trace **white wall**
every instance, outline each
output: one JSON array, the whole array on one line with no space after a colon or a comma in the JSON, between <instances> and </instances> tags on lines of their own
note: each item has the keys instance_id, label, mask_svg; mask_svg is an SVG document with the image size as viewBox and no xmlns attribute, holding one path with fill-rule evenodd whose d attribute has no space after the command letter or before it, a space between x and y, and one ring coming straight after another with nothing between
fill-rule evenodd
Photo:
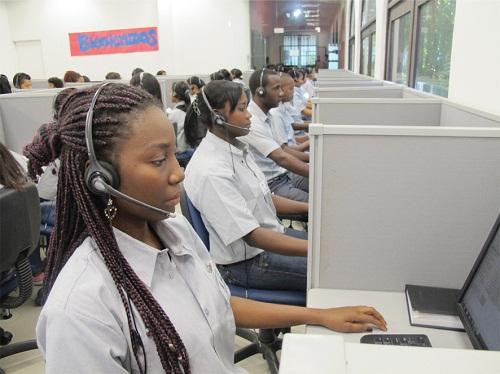
<instances>
[{"instance_id":1,"label":"white wall","mask_svg":"<svg viewBox=\"0 0 500 374\"><path fill-rule=\"evenodd\" d=\"M1 53L0 62L0 74L4 74L8 76L9 80L12 81L12 77L17 71L16 67L17 63L17 57L15 48L11 38L10 31L10 25L8 13L6 3L0 1L0 49Z\"/></svg>"},{"instance_id":2,"label":"white wall","mask_svg":"<svg viewBox=\"0 0 500 374\"><path fill-rule=\"evenodd\" d=\"M10 77L18 70L14 41L40 40L46 75L62 77L66 70L75 70L95 80L103 79L107 72L116 71L122 74L123 78L128 79L133 68L140 67L154 73L162 68L170 74L210 73L224 67L229 68L238 67L242 70L247 70L250 65L250 41L249 8L248 0L45 0L18 0L6 2L0 1L0 29L1 71L10 73ZM68 33L140 27L158 26L159 40L159 52L150 52L89 56L71 56ZM9 54L15 57L12 61L4 60L4 50L11 50ZM10 22L3 22L7 17Z\"/></svg>"},{"instance_id":3,"label":"white wall","mask_svg":"<svg viewBox=\"0 0 500 374\"><path fill-rule=\"evenodd\" d=\"M457 0L451 63L449 89L449 98L454 101L500 115L500 34L498 26L500 11L500 0Z\"/></svg>"},{"instance_id":4,"label":"white wall","mask_svg":"<svg viewBox=\"0 0 500 374\"><path fill-rule=\"evenodd\" d=\"M222 68L231 69L235 67L245 70L250 69L250 25L249 0L158 0L158 16L160 23L159 35L161 61L169 61L168 72L172 74L212 73Z\"/></svg>"}]
</instances>

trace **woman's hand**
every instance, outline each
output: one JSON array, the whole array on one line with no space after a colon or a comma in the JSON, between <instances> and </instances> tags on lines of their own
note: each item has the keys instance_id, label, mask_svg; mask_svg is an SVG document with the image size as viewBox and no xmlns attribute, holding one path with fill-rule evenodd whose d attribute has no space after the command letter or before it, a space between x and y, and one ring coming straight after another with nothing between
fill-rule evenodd
<instances>
[{"instance_id":1,"label":"woman's hand","mask_svg":"<svg viewBox=\"0 0 500 374\"><path fill-rule=\"evenodd\" d=\"M321 325L335 331L342 332L361 332L371 330L374 326L383 331L387 331L387 323L379 312L372 307L364 306L357 306L353 307L343 307L326 309L320 310L320 317L319 321Z\"/></svg>"}]
</instances>

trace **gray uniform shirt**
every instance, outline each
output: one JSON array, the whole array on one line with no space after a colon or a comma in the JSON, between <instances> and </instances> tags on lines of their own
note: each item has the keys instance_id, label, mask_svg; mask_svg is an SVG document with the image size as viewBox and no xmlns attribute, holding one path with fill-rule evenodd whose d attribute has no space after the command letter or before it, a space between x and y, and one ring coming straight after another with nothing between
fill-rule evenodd
<instances>
[{"instance_id":1,"label":"gray uniform shirt","mask_svg":"<svg viewBox=\"0 0 500 374\"><path fill-rule=\"evenodd\" d=\"M180 216L157 223L154 227L161 240L169 248L160 251L145 244L116 229L114 231L119 248L137 275L154 296L172 322L186 347L193 373L235 373L239 370L233 365L235 324L229 300L229 291L203 244L184 217ZM125 310L113 280L93 239L87 238L76 250L60 273L39 318L36 331L38 345L46 361L46 373L138 373L138 368L132 350ZM148 373L164 373L153 339L147 337L142 319L133 305L136 323L146 351Z\"/></svg>"},{"instance_id":2,"label":"gray uniform shirt","mask_svg":"<svg viewBox=\"0 0 500 374\"><path fill-rule=\"evenodd\" d=\"M257 166L248 150L248 145L237 140L236 147L208 131L206 136L199 145L186 169L186 177L184 181L184 187L194 206L199 210L210 237L210 253L216 264L229 264L253 258L264 250L246 244L242 238L259 226L283 233L285 229L278 220L270 191L264 176Z\"/></svg>"},{"instance_id":3,"label":"gray uniform shirt","mask_svg":"<svg viewBox=\"0 0 500 374\"><path fill-rule=\"evenodd\" d=\"M249 134L240 138L240 140L245 142L250 145L250 151L254 158L256 163L265 176L268 181L271 179L286 173L286 170L280 166L274 161L268 157L271 152L281 147L273 137L270 115L266 115L258 105L253 101L251 101L248 106L248 111L252 114L251 123L251 130Z\"/></svg>"}]
</instances>

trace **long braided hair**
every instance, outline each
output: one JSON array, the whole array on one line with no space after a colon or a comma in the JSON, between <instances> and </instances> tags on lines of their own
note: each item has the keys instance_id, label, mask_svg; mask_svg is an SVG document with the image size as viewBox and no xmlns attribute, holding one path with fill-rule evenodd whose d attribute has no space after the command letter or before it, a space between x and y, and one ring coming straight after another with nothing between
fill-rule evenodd
<instances>
[{"instance_id":1,"label":"long braided hair","mask_svg":"<svg viewBox=\"0 0 500 374\"><path fill-rule=\"evenodd\" d=\"M134 327L130 301L135 305L150 337L154 340L162 366L167 373L191 373L186 348L171 321L148 289L133 270L121 252L117 244L110 221L104 215L105 199L90 192L85 183L84 172L88 158L85 140L85 120L92 99L98 87L92 87L87 89L77 90L65 98L60 107L57 121L42 126L32 142L25 147L24 154L29 160L28 169L30 176L41 175L42 167L59 158L61 162L57 190L56 217L55 226L50 241L43 293L47 297L63 266L79 245L89 236L95 241L119 293L126 312L134 355L142 372L138 354L139 348L144 349ZM113 153L117 142L131 135L130 124L141 112L158 103L153 97L143 90L122 84L111 84L102 90L94 109L93 130L94 146L97 158L115 165Z\"/></svg>"}]
</instances>

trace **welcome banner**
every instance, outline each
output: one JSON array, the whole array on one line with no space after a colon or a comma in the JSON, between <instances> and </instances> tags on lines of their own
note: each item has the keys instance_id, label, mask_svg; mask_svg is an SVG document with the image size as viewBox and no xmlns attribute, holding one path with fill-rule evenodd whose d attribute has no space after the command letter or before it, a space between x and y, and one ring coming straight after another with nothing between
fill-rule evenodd
<instances>
[{"instance_id":1,"label":"welcome banner","mask_svg":"<svg viewBox=\"0 0 500 374\"><path fill-rule=\"evenodd\" d=\"M158 43L157 27L147 27L143 28L124 29L74 33L69 33L71 56L77 56L108 54L142 52L155 51L159 50Z\"/></svg>"}]
</instances>

